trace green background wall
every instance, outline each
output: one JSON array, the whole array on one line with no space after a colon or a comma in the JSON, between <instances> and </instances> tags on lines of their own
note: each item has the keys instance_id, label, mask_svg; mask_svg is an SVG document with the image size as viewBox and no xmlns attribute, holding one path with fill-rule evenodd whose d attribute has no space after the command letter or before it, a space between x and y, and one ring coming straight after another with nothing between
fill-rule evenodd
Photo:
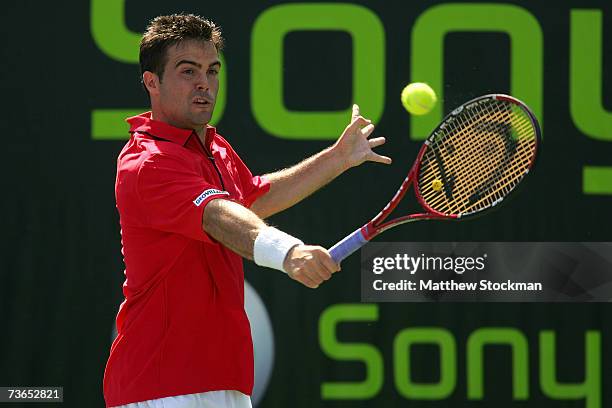
<instances>
[{"instance_id":1,"label":"green background wall","mask_svg":"<svg viewBox=\"0 0 612 408\"><path fill-rule=\"evenodd\" d=\"M223 108L215 117L219 132L227 138L256 174L287 166L331 144L330 134L338 135L349 120L348 109L353 101L362 105L362 113L377 120L377 133L389 139L381 151L395 159L390 168L369 163L348 172L314 196L269 221L306 241L328 247L374 215L392 194L412 162L425 132L446 112L470 98L489 92L511 93L527 101L537 111L544 128L544 147L537 169L510 203L491 215L461 224L421 223L390 231L383 239L390 241L610 241L612 182L612 8L606 1L515 1L507 3L464 3L365 1L312 10L312 3L283 3L305 20L291 30L293 20L274 16L278 2L100 1L85 2L22 1L4 4L0 69L3 196L0 206L4 226L0 278L0 385L64 385L66 406L102 406L101 383L123 279L118 217L114 204L115 159L123 144L121 120L105 120L101 110L140 111L148 102L138 82L137 37L151 17L183 10L206 16L222 25L226 39ZM560 382L583 381L585 333L590 330L601 334L601 389L594 389L588 408L612 405L612 309L606 304L380 304L376 321L341 323L336 330L339 341L367 343L381 352L384 375L369 399L330 399L322 394L322 383L365 380L365 366L357 360L340 362L327 355L320 342L319 319L327 309L341 303L359 303L359 260L355 255L344 263L342 272L316 291L307 290L276 272L246 263L247 279L265 301L274 328L276 349L274 369L262 406L325 407L404 406L433 407L454 406L583 407L585 400L554 400L541 389L539 332L552 329L557 335L557 377ZM456 343L457 384L443 400L408 400L398 389L393 341L404 328L433 327L450 331ZM486 348L484 400L474 403L467 394L466 344L473 331L486 326L517 328L528 341L529 363L528 399L513 401L510 348ZM401 107L398 94L408 81L439 81L438 91L443 97L440 111L414 121ZM413 381L437 383L440 355L433 345L416 345L412 352ZM304 121L296 124L274 109L271 88L278 79L283 105ZM282 29L282 23L288 27L282 42L272 41L274 29ZM436 58L442 56L441 77L436 75Z\"/></svg>"}]
</instances>

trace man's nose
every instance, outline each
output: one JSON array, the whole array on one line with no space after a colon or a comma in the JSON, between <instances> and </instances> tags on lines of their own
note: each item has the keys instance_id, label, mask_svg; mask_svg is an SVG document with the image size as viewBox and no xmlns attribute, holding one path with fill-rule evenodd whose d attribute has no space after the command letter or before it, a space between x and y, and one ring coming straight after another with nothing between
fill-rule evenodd
<instances>
[{"instance_id":1,"label":"man's nose","mask_svg":"<svg viewBox=\"0 0 612 408\"><path fill-rule=\"evenodd\" d=\"M202 90L207 91L209 88L209 84L206 75L201 75L198 79L196 86L198 90Z\"/></svg>"}]
</instances>

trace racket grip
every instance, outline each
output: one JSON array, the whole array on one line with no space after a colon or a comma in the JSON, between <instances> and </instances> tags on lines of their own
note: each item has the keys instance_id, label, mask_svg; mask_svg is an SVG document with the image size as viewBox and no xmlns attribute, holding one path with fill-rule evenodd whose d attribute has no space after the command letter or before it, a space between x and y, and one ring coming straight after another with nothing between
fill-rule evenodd
<instances>
[{"instance_id":1,"label":"racket grip","mask_svg":"<svg viewBox=\"0 0 612 408\"><path fill-rule=\"evenodd\" d=\"M354 252L360 248L368 242L363 235L360 228L355 231L337 243L332 247L329 250L330 255L335 262L339 264L346 258Z\"/></svg>"}]
</instances>

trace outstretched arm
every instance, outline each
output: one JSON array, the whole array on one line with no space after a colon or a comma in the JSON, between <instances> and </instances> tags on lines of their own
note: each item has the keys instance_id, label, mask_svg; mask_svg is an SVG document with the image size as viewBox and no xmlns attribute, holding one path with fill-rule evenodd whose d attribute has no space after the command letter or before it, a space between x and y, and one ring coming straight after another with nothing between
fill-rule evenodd
<instances>
[{"instance_id":1,"label":"outstretched arm","mask_svg":"<svg viewBox=\"0 0 612 408\"><path fill-rule=\"evenodd\" d=\"M385 143L385 137L368 139L375 127L368 119L363 118L360 114L358 105L353 105L351 121L334 145L306 159L295 166L265 175L270 183L270 191L255 201L250 209L261 218L266 218L296 204L334 179L345 171L366 161L373 161L390 165L392 159L375 153L372 149Z\"/></svg>"},{"instance_id":2,"label":"outstretched arm","mask_svg":"<svg viewBox=\"0 0 612 408\"><path fill-rule=\"evenodd\" d=\"M275 267L284 271L292 278L311 288L315 288L330 278L331 274L339 270L339 266L332 260L326 249L318 246L303 245L300 241L266 225L255 213L235 202L223 199L214 199L206 205L202 219L202 228L211 236L222 244L245 258L255 260L259 265ZM280 264L275 266L256 261L263 259L280 256ZM274 239L281 240L278 244L274 245Z\"/></svg>"}]
</instances>

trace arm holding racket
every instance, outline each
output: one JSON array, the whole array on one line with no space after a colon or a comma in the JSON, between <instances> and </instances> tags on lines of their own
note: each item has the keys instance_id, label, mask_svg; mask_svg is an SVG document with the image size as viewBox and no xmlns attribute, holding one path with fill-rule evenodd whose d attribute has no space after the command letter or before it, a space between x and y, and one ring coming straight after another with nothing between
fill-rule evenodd
<instances>
[{"instance_id":1,"label":"arm holding racket","mask_svg":"<svg viewBox=\"0 0 612 408\"><path fill-rule=\"evenodd\" d=\"M304 245L301 241L265 224L256 214L234 201L218 198L209 202L204 209L202 220L202 229L217 241L245 258L253 260L259 265L284 271L293 279L310 288L315 288L331 277L332 273L339 270L338 265L334 263L325 249L319 246Z\"/></svg>"}]
</instances>

